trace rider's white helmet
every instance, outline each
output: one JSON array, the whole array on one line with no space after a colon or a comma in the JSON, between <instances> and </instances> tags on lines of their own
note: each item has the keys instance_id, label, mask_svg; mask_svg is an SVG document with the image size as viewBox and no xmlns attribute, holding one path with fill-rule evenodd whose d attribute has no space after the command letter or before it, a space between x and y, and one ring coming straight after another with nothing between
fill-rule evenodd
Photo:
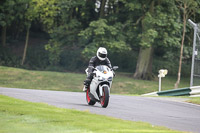
<instances>
[{"instance_id":1,"label":"rider's white helmet","mask_svg":"<svg viewBox=\"0 0 200 133\"><path fill-rule=\"evenodd\" d=\"M102 61L106 59L107 57L107 52L106 48L102 47L99 47L98 51L97 49L97 55L98 59Z\"/></svg>"}]
</instances>

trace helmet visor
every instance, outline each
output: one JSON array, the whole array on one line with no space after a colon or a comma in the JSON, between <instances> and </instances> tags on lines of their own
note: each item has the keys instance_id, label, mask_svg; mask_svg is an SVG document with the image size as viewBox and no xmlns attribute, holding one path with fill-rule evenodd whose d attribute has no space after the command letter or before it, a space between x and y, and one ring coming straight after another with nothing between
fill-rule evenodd
<instances>
[{"instance_id":1,"label":"helmet visor","mask_svg":"<svg viewBox=\"0 0 200 133\"><path fill-rule=\"evenodd\" d=\"M104 58L108 57L107 56L107 54L103 54L99 52L99 57Z\"/></svg>"}]
</instances>

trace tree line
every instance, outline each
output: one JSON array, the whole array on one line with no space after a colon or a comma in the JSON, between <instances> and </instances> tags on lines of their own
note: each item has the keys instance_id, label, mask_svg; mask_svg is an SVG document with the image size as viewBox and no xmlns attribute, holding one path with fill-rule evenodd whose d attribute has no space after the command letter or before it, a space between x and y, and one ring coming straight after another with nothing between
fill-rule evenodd
<instances>
[{"instance_id":1,"label":"tree line","mask_svg":"<svg viewBox=\"0 0 200 133\"><path fill-rule=\"evenodd\" d=\"M122 62L127 57L130 61L135 60L135 66L131 68L134 73L132 77L139 79L145 79L149 80L153 78L152 67L154 66L153 59L156 55L167 61L170 70L170 64L175 61L179 62L178 76L181 74L182 59L185 62L190 61L192 52L192 43L193 31L187 24L187 19L189 18L196 22L200 22L200 0L116 0L0 0L0 11L1 51L12 48L6 43L12 40L18 40L24 36L25 41L23 53L20 57L20 66L31 64L28 60L27 55L31 48L29 48L29 39L31 31L33 31L35 27L48 36L48 43L45 44L43 54L47 55L43 60L46 64L42 63L44 67L48 65L55 66L61 65L62 55L69 49L73 58L79 58L74 62L79 62L83 60L87 62L95 53L98 47L102 46L107 48L109 52L113 55L113 61L117 56ZM0 64L5 65L8 59L5 54L0 54ZM127 53L135 53L131 56L127 55ZM180 81L180 75L177 81L177 85Z\"/></svg>"}]
</instances>

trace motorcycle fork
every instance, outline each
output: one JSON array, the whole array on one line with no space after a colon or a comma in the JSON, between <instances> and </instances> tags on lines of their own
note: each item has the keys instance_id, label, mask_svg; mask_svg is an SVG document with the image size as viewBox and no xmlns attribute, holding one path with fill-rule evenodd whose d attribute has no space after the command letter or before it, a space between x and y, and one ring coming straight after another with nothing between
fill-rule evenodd
<instances>
[{"instance_id":1,"label":"motorcycle fork","mask_svg":"<svg viewBox=\"0 0 200 133\"><path fill-rule=\"evenodd\" d=\"M105 87L109 89L109 93L110 95L110 90L108 85L104 84L105 85L99 85L99 97L102 97L103 95L103 87Z\"/></svg>"}]
</instances>

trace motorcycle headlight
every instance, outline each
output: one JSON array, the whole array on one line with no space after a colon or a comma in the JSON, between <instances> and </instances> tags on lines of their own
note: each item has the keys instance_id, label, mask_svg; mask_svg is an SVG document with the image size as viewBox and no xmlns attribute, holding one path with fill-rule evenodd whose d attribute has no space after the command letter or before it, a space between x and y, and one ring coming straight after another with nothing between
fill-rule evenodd
<instances>
[{"instance_id":1,"label":"motorcycle headlight","mask_svg":"<svg viewBox=\"0 0 200 133\"><path fill-rule=\"evenodd\" d=\"M112 81L112 77L110 77L109 76L108 81Z\"/></svg>"},{"instance_id":2,"label":"motorcycle headlight","mask_svg":"<svg viewBox=\"0 0 200 133\"><path fill-rule=\"evenodd\" d=\"M104 81L106 79L102 77L101 78L100 76L98 80L100 81Z\"/></svg>"}]
</instances>

